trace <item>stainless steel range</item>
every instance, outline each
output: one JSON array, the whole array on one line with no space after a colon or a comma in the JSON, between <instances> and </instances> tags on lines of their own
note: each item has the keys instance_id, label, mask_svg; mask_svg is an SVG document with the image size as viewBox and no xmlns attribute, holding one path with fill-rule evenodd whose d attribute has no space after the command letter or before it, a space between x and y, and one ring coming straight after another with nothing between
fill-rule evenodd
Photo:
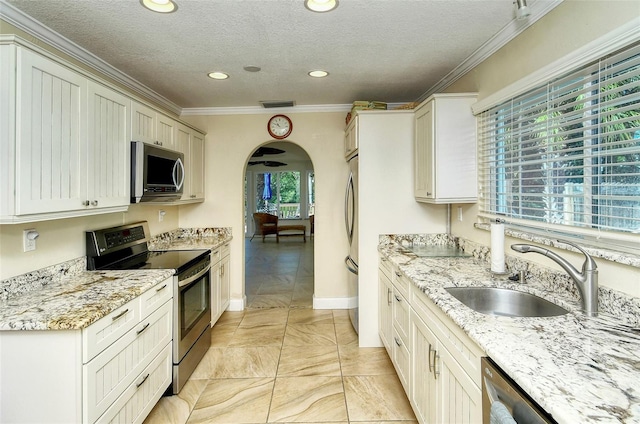
<instances>
[{"instance_id":1,"label":"stainless steel range","mask_svg":"<svg viewBox=\"0 0 640 424\"><path fill-rule=\"evenodd\" d=\"M211 319L210 298L210 270L211 262L209 250L149 251L148 246L149 229L145 221L131 224L86 232L87 264L88 270L166 269L174 269L173 346L173 376L172 391L175 395L180 391L210 346L210 323Z\"/></svg>"}]
</instances>

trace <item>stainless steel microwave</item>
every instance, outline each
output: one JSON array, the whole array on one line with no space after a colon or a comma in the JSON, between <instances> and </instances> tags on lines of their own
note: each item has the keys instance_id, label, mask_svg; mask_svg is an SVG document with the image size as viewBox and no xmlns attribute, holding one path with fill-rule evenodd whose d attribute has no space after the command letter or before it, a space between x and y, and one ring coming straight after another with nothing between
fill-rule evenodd
<instances>
[{"instance_id":1,"label":"stainless steel microwave","mask_svg":"<svg viewBox=\"0 0 640 424\"><path fill-rule=\"evenodd\" d=\"M182 195L185 176L184 157L182 153L137 141L132 141L131 146L131 203L162 201L172 201L180 199Z\"/></svg>"}]
</instances>

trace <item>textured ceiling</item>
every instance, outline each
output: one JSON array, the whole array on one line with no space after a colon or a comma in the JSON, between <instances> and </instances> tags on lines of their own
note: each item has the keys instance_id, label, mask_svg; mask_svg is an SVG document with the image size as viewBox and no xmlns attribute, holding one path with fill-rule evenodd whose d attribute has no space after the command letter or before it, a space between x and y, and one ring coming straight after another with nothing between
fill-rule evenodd
<instances>
[{"instance_id":1,"label":"textured ceiling","mask_svg":"<svg viewBox=\"0 0 640 424\"><path fill-rule=\"evenodd\" d=\"M377 100L389 102L409 102L417 99L514 19L513 0L341 0L338 8L331 13L312 13L303 6L303 0L176 0L179 6L178 12L165 15L147 11L135 0L6 0L11 4L183 108L257 106L261 100L293 100L299 105L347 104L355 100ZM231 77L224 81L213 81L206 74L215 70L227 72ZM312 69L325 69L331 74L326 78L314 79L306 75ZM242 70L247 65L259 66L263 71L252 73Z\"/></svg>"}]
</instances>

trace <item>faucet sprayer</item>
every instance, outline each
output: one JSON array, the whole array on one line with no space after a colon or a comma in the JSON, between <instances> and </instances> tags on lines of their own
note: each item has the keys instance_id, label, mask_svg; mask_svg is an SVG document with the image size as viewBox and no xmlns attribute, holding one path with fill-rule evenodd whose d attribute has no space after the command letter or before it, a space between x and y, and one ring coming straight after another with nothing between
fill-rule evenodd
<instances>
[{"instance_id":1,"label":"faucet sprayer","mask_svg":"<svg viewBox=\"0 0 640 424\"><path fill-rule=\"evenodd\" d=\"M532 252L541 254L553 260L567 272L576 285L581 296L582 304L582 308L586 315L595 317L598 313L598 273L596 263L590 255L580 247L570 242L558 240L559 242L570 245L584 254L585 260L582 266L582 271L580 272L565 259L548 249L532 245L524 244L514 244L510 246L512 250L522 253L527 253Z\"/></svg>"}]
</instances>

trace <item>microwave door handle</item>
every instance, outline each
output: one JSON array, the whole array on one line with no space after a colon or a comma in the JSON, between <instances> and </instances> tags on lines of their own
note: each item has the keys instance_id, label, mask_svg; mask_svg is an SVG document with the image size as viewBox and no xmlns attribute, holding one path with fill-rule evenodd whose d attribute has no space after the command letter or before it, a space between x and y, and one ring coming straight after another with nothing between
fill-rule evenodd
<instances>
[{"instance_id":1,"label":"microwave door handle","mask_svg":"<svg viewBox=\"0 0 640 424\"><path fill-rule=\"evenodd\" d=\"M175 162L172 175L174 183L176 185L177 191L181 189L184 182L185 176L184 166L181 159L179 157ZM180 173L180 182L177 181L177 173Z\"/></svg>"}]
</instances>

